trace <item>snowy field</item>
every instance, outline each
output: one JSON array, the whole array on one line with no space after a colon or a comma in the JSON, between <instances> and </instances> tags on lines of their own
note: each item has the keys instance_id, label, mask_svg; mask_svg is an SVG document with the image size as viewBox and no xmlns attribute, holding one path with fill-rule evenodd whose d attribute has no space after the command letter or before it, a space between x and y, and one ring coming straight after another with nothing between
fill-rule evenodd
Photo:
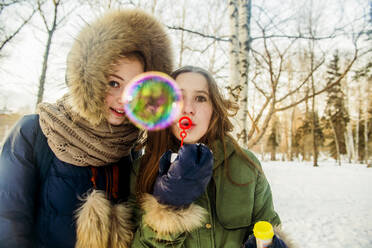
<instances>
[{"instance_id":1,"label":"snowy field","mask_svg":"<svg viewBox=\"0 0 372 248\"><path fill-rule=\"evenodd\" d=\"M286 162L262 162L263 168L272 188L275 207L282 220L283 226L300 247L309 248L338 248L342 247L353 248L372 248L372 168L368 168L364 165L342 164L340 168L333 162L320 162L320 167L316 168L312 167L312 163Z\"/></svg>"}]
</instances>

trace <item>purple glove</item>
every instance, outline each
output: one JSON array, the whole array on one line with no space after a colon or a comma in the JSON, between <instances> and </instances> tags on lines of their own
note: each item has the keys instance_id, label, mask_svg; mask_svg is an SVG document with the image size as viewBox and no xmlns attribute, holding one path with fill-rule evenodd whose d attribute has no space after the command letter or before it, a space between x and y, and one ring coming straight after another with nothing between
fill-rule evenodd
<instances>
[{"instance_id":1,"label":"purple glove","mask_svg":"<svg viewBox=\"0 0 372 248\"><path fill-rule=\"evenodd\" d=\"M268 247L271 248L288 248L286 244L276 235L274 235L272 242L272 244ZM247 240L243 245L242 248L257 248L256 243L256 238L253 236L255 235L250 235Z\"/></svg>"},{"instance_id":2,"label":"purple glove","mask_svg":"<svg viewBox=\"0 0 372 248\"><path fill-rule=\"evenodd\" d=\"M185 144L179 149L177 158L172 164L170 160L172 152L168 151L163 154L159 162L159 173L154 185L154 189L153 194L157 199L159 203L175 206L183 206L191 204L194 201L204 192L211 178L213 170L213 155L209 148L203 144Z\"/></svg>"}]
</instances>

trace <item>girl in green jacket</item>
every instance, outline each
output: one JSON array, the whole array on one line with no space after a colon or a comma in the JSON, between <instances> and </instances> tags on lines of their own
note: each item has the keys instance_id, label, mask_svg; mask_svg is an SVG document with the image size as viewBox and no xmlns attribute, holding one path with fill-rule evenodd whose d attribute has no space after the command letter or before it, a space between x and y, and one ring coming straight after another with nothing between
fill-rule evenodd
<instances>
[{"instance_id":1,"label":"girl in green jacket","mask_svg":"<svg viewBox=\"0 0 372 248\"><path fill-rule=\"evenodd\" d=\"M281 221L274 209L270 187L258 160L250 151L242 150L229 133L233 130L233 126L228 117L234 114L237 109L236 105L222 97L217 85L210 73L199 67L187 66L177 70L171 75L176 81L182 92L183 102L182 116L190 118L191 122L180 123L188 128L183 141L183 145L180 149L181 137L178 121L165 130L149 132L144 155L134 166L131 183L132 194L136 196L138 205L137 218L138 227L131 247L248 247L249 240L254 224L258 221L264 220L270 222L274 227L278 227ZM275 238L284 245L275 247L286 247L276 234Z\"/></svg>"}]
</instances>

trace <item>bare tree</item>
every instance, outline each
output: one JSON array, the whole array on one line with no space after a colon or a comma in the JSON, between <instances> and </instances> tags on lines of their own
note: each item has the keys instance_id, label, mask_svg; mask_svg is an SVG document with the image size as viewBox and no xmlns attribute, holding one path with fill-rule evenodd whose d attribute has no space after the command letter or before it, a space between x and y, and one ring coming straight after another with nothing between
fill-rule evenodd
<instances>
[{"instance_id":1,"label":"bare tree","mask_svg":"<svg viewBox=\"0 0 372 248\"><path fill-rule=\"evenodd\" d=\"M220 20L226 19L227 6L222 2L217 2L210 0L200 2L199 8L191 11L192 3L189 1L179 1L178 5L169 7L166 12L163 7L162 17L167 15L167 13L172 13L173 20L163 19L160 20L169 28L171 35L175 35L174 39L175 41L174 46L176 49L177 60L178 67L187 64L192 64L206 68L212 73L219 82L224 82L228 76L222 75L228 63L222 59L225 56L224 49L221 49L221 42L225 43L230 40L222 34L224 30L224 22ZM197 15L198 22L194 21ZM198 17L203 15L203 19ZM208 8L207 12L203 11Z\"/></svg>"},{"instance_id":2,"label":"bare tree","mask_svg":"<svg viewBox=\"0 0 372 248\"><path fill-rule=\"evenodd\" d=\"M358 163L359 138L360 112L360 87L357 87L356 91L353 91L349 82L347 82L344 87L346 92L346 100L348 112L350 113L350 121L348 122L346 127L345 138L347 153L348 158L350 164L352 160L354 163ZM353 120L354 121L352 117L353 107L357 109L357 114L355 122L356 129L355 142L355 146L354 143L354 137L352 128L353 124ZM352 98L355 97L355 99Z\"/></svg>"},{"instance_id":3,"label":"bare tree","mask_svg":"<svg viewBox=\"0 0 372 248\"><path fill-rule=\"evenodd\" d=\"M366 83L367 95L367 100L365 101L364 108L364 141L365 145L364 150L364 159L363 157L364 163L368 165L369 153L369 148L368 150L369 142L368 133L372 130L368 130L369 111L368 107L369 108L372 101L372 94L371 90L372 86L372 78L369 78L368 83L367 85Z\"/></svg>"},{"instance_id":4,"label":"bare tree","mask_svg":"<svg viewBox=\"0 0 372 248\"><path fill-rule=\"evenodd\" d=\"M5 27L1 25L0 28L0 34L3 38L0 41L0 52L1 54L3 48L13 40L20 32L30 21L34 15L36 11L36 9L32 4L28 4L27 6L31 11L31 13L26 17L20 17L22 20L20 24L12 31L7 31ZM14 1L1 2L0 5L0 15L3 15L5 9L9 9L10 7L14 8L18 8L24 5L26 6L25 4L26 0L12 0Z\"/></svg>"},{"instance_id":5,"label":"bare tree","mask_svg":"<svg viewBox=\"0 0 372 248\"><path fill-rule=\"evenodd\" d=\"M269 136L267 141L267 145L269 149L270 155L270 160L272 161L276 161L277 146L278 147L280 143L280 135L279 131L280 127L279 118L275 115L274 115L271 122L271 126Z\"/></svg>"},{"instance_id":6,"label":"bare tree","mask_svg":"<svg viewBox=\"0 0 372 248\"><path fill-rule=\"evenodd\" d=\"M239 42L239 21L238 2L235 0L229 0L228 5L229 12L230 34L230 38L231 40L229 56L230 62L230 82L229 95L233 100L237 101L240 97L240 93L241 89L239 86L239 49L240 51Z\"/></svg>"},{"instance_id":7,"label":"bare tree","mask_svg":"<svg viewBox=\"0 0 372 248\"><path fill-rule=\"evenodd\" d=\"M229 93L230 98L235 100L239 103L248 99L244 94L246 90L242 84L238 82L237 77L242 77L240 73L238 74L236 68L243 68L237 52L242 50L242 43L248 44L247 49L252 55L255 63L259 65L254 68L261 68L260 71L251 71L251 81L256 91L262 94L263 101L259 110L255 113L250 114L244 106L244 104L239 104L244 112L244 118L237 116L240 126L244 128L238 133L238 137L248 141L247 146L252 147L262 138L266 131L272 115L277 112L288 109L300 104L308 99L312 99L313 127L313 136L315 136L316 96L326 92L326 90L340 83L341 79L345 77L360 54L357 42L360 34L356 33L354 40L354 53L352 58L339 78L332 85L321 87L315 87L315 72L322 70L326 54L312 54L310 60L310 71L293 89L284 94L279 93L283 87L283 78L282 76L285 72L283 66L295 53L292 48L294 44L301 43L301 40L307 40L315 46L315 41L327 40L331 40L339 36L343 36L344 27L340 26L336 27L327 34L317 34L311 29L306 32L302 29L298 30L297 34L289 34L284 31L286 24L294 20L290 15L288 18L275 18L278 16L270 16L266 10L255 5L262 15L266 16L268 20L265 25L258 14L254 26L260 30L262 35L246 36L247 40L239 40L239 29L237 29L240 18L239 6L238 1L229 0L230 32L231 33L230 40L231 44L230 49L230 85L226 87ZM317 160L318 148L317 139L313 137L313 143L314 165L317 165ZM309 81L311 84L311 93L307 95L303 96L304 87ZM247 116L251 121L251 128L246 125ZM288 101L295 95L293 102ZM252 25L249 21L249 30ZM261 48L258 44L263 44ZM235 42L238 38L239 43ZM262 68L266 71L264 74Z\"/></svg>"},{"instance_id":8,"label":"bare tree","mask_svg":"<svg viewBox=\"0 0 372 248\"><path fill-rule=\"evenodd\" d=\"M136 7L140 8L144 6L141 6L142 1L126 0L104 0L106 1L98 0L78 0L79 4L82 5L88 5L91 9L92 11L97 12L103 12L109 9L117 9L123 7L129 6L132 7ZM151 7L151 10L154 11L155 7L153 7L155 6ZM154 0L155 4L158 1ZM146 8L148 7L147 5Z\"/></svg>"},{"instance_id":9,"label":"bare tree","mask_svg":"<svg viewBox=\"0 0 372 248\"><path fill-rule=\"evenodd\" d=\"M312 118L311 133L312 137L313 157L313 165L314 167L318 167L318 149L319 151L316 132L317 123L315 102L316 98L315 92L314 75L312 72L310 79L312 95L313 95L312 100L311 110ZM315 18L316 21L321 13L318 13L318 16L314 18L313 14L313 2L314 1L310 0L310 10L308 18L308 31L310 35L313 39L308 40L309 49L310 71L314 71L315 61L315 54L314 56L315 44L316 40L315 39L316 35L317 24L313 22Z\"/></svg>"},{"instance_id":10,"label":"bare tree","mask_svg":"<svg viewBox=\"0 0 372 248\"><path fill-rule=\"evenodd\" d=\"M61 25L61 23L76 9L72 7L70 12L66 13L60 18L60 14L62 4L62 0L51 0L52 4L53 14L48 22L49 17L48 15L49 11L43 9L43 5L45 0L38 0L38 12L44 24L45 29L47 33L47 40L45 46L45 52L44 50L42 69L39 81L38 91L37 98L36 107L38 103L42 102L45 86L48 63L50 52L51 47L53 38L56 31Z\"/></svg>"},{"instance_id":11,"label":"bare tree","mask_svg":"<svg viewBox=\"0 0 372 248\"><path fill-rule=\"evenodd\" d=\"M363 123L358 125L363 125L364 153L363 151L364 156L360 159L366 164L368 164L369 156L369 136L372 131L371 131L370 127L370 123L369 123L371 119L370 115L372 112L371 104L372 100L372 89L371 91L372 85L372 63L368 62L366 66L356 71L354 78L357 82L359 87L357 88L362 91L359 98L364 100L360 104L360 112L359 112L362 116L362 118L359 117ZM355 149L358 153L363 149L359 147ZM356 134L356 138L360 139L359 138L359 130ZM356 127L359 128L359 126Z\"/></svg>"},{"instance_id":12,"label":"bare tree","mask_svg":"<svg viewBox=\"0 0 372 248\"><path fill-rule=\"evenodd\" d=\"M330 84L310 94L301 97L296 101L288 103L287 98L294 94L299 94L315 71L317 71L324 62L324 60L319 61L302 81L297 84L293 89L281 95L278 94L278 91L281 87L280 82L283 83L282 78L284 60L289 58L287 53L293 43L291 43L281 51L276 45L274 41L271 41L272 46L274 47L274 51L270 50L268 45L269 41L264 38L264 53L252 49L256 63L261 64L267 71L269 79L268 81L269 85L265 88L262 86L264 82L259 82L256 80L251 80L257 90L261 93L265 100L259 112L254 119L254 124L258 125L259 121L262 121L260 125L260 132L256 133L257 128L251 128L251 129L248 135L249 142L248 143L248 147L255 145L262 137L266 130L269 122L273 114L276 112L282 111L293 107L324 92L329 89L338 84L340 84L341 80L345 77L358 57L358 48L355 46L353 57L338 78ZM276 62L274 66L274 56L276 56ZM266 111L267 113L265 117L262 115Z\"/></svg>"},{"instance_id":13,"label":"bare tree","mask_svg":"<svg viewBox=\"0 0 372 248\"><path fill-rule=\"evenodd\" d=\"M251 22L251 18L252 0L239 0L239 42L240 46L239 55L239 75L240 77L239 84L241 88L241 95L238 104L243 107L238 111L237 118L244 128L237 134L237 138L245 145L247 144L247 129L248 121L247 123L248 109L248 88L249 58L251 39L251 27L250 29Z\"/></svg>"},{"instance_id":14,"label":"bare tree","mask_svg":"<svg viewBox=\"0 0 372 248\"><path fill-rule=\"evenodd\" d=\"M236 102L241 108L239 109L235 118L238 123L237 138L240 143L245 146L247 143L247 116L249 115L248 110L248 82L249 62L249 58L251 39L251 31L250 27L251 23L252 0L229 0L228 5L229 5L230 27L230 41L231 39L229 58L230 56L230 84L227 88L230 99Z\"/></svg>"},{"instance_id":15,"label":"bare tree","mask_svg":"<svg viewBox=\"0 0 372 248\"><path fill-rule=\"evenodd\" d=\"M185 40L184 36L185 32L183 31L181 31L180 43L180 47L179 58L178 67L181 67L183 64L183 54L185 50ZM182 12L181 21L181 27L183 28L185 27L186 13L186 8L183 8Z\"/></svg>"}]
</instances>

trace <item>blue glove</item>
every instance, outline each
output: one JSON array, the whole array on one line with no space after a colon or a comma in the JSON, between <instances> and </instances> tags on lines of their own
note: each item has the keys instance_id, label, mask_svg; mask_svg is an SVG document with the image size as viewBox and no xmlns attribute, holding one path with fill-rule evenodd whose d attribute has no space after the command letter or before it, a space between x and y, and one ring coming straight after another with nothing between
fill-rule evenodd
<instances>
[{"instance_id":1,"label":"blue glove","mask_svg":"<svg viewBox=\"0 0 372 248\"><path fill-rule=\"evenodd\" d=\"M268 247L271 248L288 248L286 244L276 235L274 235L272 242L272 244ZM257 248L256 243L256 237L255 239L254 235L250 235L245 243L244 242L243 248Z\"/></svg>"},{"instance_id":2,"label":"blue glove","mask_svg":"<svg viewBox=\"0 0 372 248\"><path fill-rule=\"evenodd\" d=\"M209 148L203 144L185 144L179 149L177 158L172 164L170 161L172 152L168 151L163 154L159 162L159 173L154 185L154 189L153 194L157 199L159 203L170 205L178 207L188 205L197 199L205 190L211 178L213 170L213 155Z\"/></svg>"}]
</instances>

